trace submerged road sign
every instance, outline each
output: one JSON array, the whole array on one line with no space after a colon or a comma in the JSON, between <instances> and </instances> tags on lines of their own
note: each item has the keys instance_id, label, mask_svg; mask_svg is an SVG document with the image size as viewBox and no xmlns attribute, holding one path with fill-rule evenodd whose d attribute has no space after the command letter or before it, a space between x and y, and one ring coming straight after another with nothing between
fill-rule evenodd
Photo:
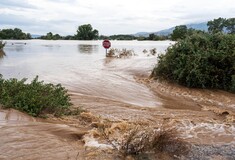
<instances>
[{"instance_id":1,"label":"submerged road sign","mask_svg":"<svg viewBox=\"0 0 235 160\"><path fill-rule=\"evenodd\" d=\"M109 49L111 46L111 42L110 41L106 39L107 40L104 40L102 44L104 45L102 46L106 49Z\"/></svg>"}]
</instances>

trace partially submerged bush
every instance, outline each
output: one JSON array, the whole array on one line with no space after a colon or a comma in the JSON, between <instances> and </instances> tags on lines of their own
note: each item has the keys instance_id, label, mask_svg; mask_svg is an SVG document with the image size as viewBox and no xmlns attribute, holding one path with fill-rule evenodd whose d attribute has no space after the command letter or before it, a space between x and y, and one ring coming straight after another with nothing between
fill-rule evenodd
<instances>
[{"instance_id":1,"label":"partially submerged bush","mask_svg":"<svg viewBox=\"0 0 235 160\"><path fill-rule=\"evenodd\" d=\"M13 108L26 112L31 115L34 116L38 116L44 113L50 113L54 114L59 115L64 112L67 112L71 104L69 95L67 94L67 90L59 84L55 85L51 84L46 84L45 85L43 81L38 81L38 76L31 81L33 82L29 83L30 84L25 83L27 79L18 80L14 78L13 79L5 80L2 77L2 75L0 75L0 104L4 106L6 108Z\"/></svg>"},{"instance_id":2,"label":"partially submerged bush","mask_svg":"<svg viewBox=\"0 0 235 160\"><path fill-rule=\"evenodd\" d=\"M233 77L235 76L235 35L215 34L214 35L203 33L196 33L178 42L172 46L168 48L165 55L160 55L158 63L151 74L155 78L163 78L189 87L208 88L214 88L227 90L235 92L234 85L235 87L235 81Z\"/></svg>"},{"instance_id":3,"label":"partially submerged bush","mask_svg":"<svg viewBox=\"0 0 235 160\"><path fill-rule=\"evenodd\" d=\"M156 48L153 48L149 50L149 53L148 55L147 52L148 54L148 52L145 48L143 51L144 55L145 54L147 54L147 55L148 56L153 55L154 57L157 53L157 52Z\"/></svg>"},{"instance_id":4,"label":"partially submerged bush","mask_svg":"<svg viewBox=\"0 0 235 160\"><path fill-rule=\"evenodd\" d=\"M138 126L134 126L134 127L129 129L126 133L122 134L122 136L117 139L114 139L110 138L109 133L107 130L102 129L102 134L108 143L112 145L114 149L115 149L124 157L131 155L134 156L138 156L146 154L163 153L167 153L172 156L176 155L178 156L187 154L189 150L189 147L187 143L178 137L177 132L175 129L170 129L160 128L156 129L148 127Z\"/></svg>"},{"instance_id":5,"label":"partially submerged bush","mask_svg":"<svg viewBox=\"0 0 235 160\"><path fill-rule=\"evenodd\" d=\"M115 48L116 49L113 48L112 47L106 55L106 57L110 57L121 58L127 57L134 56L136 55L133 50L129 50L125 48L120 50Z\"/></svg>"},{"instance_id":6,"label":"partially submerged bush","mask_svg":"<svg viewBox=\"0 0 235 160\"><path fill-rule=\"evenodd\" d=\"M0 50L1 50L5 47L6 43L5 41L5 43L2 41L0 41Z\"/></svg>"},{"instance_id":7,"label":"partially submerged bush","mask_svg":"<svg viewBox=\"0 0 235 160\"><path fill-rule=\"evenodd\" d=\"M156 55L157 52L156 48L152 48L154 49L150 49L150 54L152 55Z\"/></svg>"},{"instance_id":8,"label":"partially submerged bush","mask_svg":"<svg viewBox=\"0 0 235 160\"><path fill-rule=\"evenodd\" d=\"M163 152L167 152L168 154L177 155L185 154L188 150L186 143L182 140L177 137L178 136L176 130L170 129L165 129L161 128L157 129L145 128L140 127L142 128L137 127L132 130L127 134L124 137L122 141L120 146L120 150L126 155L137 155L150 152L154 152L156 153Z\"/></svg>"},{"instance_id":9,"label":"partially submerged bush","mask_svg":"<svg viewBox=\"0 0 235 160\"><path fill-rule=\"evenodd\" d=\"M2 50L0 50L0 59L4 57L5 56L6 56L5 52Z\"/></svg>"},{"instance_id":10,"label":"partially submerged bush","mask_svg":"<svg viewBox=\"0 0 235 160\"><path fill-rule=\"evenodd\" d=\"M114 57L116 55L114 54L118 52L118 49L111 48L111 50L110 48L106 55L106 57Z\"/></svg>"}]
</instances>

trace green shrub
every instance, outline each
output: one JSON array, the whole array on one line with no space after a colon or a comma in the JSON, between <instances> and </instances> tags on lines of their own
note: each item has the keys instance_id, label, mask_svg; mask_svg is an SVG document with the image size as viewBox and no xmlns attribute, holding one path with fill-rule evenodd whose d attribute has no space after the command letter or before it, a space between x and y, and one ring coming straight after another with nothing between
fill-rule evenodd
<instances>
[{"instance_id":1,"label":"green shrub","mask_svg":"<svg viewBox=\"0 0 235 160\"><path fill-rule=\"evenodd\" d=\"M217 34L199 33L195 33L178 42L172 46L168 48L166 54L160 55L158 63L151 74L155 78L163 78L189 87L206 88L214 88L227 90L235 92L235 81L233 77L235 76L235 35L233 34L228 35L219 33Z\"/></svg>"},{"instance_id":2,"label":"green shrub","mask_svg":"<svg viewBox=\"0 0 235 160\"><path fill-rule=\"evenodd\" d=\"M38 81L38 76L32 80L32 82L28 84L26 81L27 79L18 80L14 78L13 79L5 80L2 77L2 75L0 75L0 104L1 104L6 108L13 108L26 112L31 115L34 116L38 116L44 113L50 113L58 115L59 115L70 108L69 107L71 104L69 95L67 94L67 90L59 84L55 85L51 84L46 84L45 85L43 81Z\"/></svg>"}]
</instances>

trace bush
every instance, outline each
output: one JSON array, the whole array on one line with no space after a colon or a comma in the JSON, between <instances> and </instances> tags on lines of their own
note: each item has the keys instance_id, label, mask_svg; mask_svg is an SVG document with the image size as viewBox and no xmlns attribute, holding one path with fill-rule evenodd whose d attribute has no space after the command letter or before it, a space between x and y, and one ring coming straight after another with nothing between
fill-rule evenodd
<instances>
[{"instance_id":1,"label":"bush","mask_svg":"<svg viewBox=\"0 0 235 160\"><path fill-rule=\"evenodd\" d=\"M135 56L136 55L133 50L129 50L125 48L124 48L120 50L115 48L116 49L113 48L112 47L106 55L106 57L110 57L121 58L127 58L133 56Z\"/></svg>"},{"instance_id":2,"label":"bush","mask_svg":"<svg viewBox=\"0 0 235 160\"><path fill-rule=\"evenodd\" d=\"M5 55L6 56L5 52L4 51L0 49L0 60L2 57L3 59Z\"/></svg>"},{"instance_id":3,"label":"bush","mask_svg":"<svg viewBox=\"0 0 235 160\"><path fill-rule=\"evenodd\" d=\"M125 158L125 157L130 156L135 157L139 157L144 155L148 157L152 154L167 153L171 156L177 155L178 156L187 154L189 150L189 146L187 142L178 137L178 133L176 129L168 129L164 127L159 128L155 128L142 126L136 125L138 126L133 126L129 128L116 139L111 138L110 133L103 125L100 129L99 127L101 133L103 137L118 153L120 155ZM118 131L114 133L117 135Z\"/></svg>"},{"instance_id":4,"label":"bush","mask_svg":"<svg viewBox=\"0 0 235 160\"><path fill-rule=\"evenodd\" d=\"M67 90L59 84L55 85L51 84L44 84L43 81L38 81L38 76L31 81L33 82L29 83L30 84L25 83L27 79L18 80L14 78L13 79L5 80L2 77L2 75L0 75L0 104L4 106L4 108L13 108L26 112L31 115L34 116L38 116L44 113L50 113L58 115L63 112L68 110L70 105L71 105L69 95L67 94Z\"/></svg>"},{"instance_id":5,"label":"bush","mask_svg":"<svg viewBox=\"0 0 235 160\"><path fill-rule=\"evenodd\" d=\"M172 46L168 48L165 55L160 55L158 63L151 74L155 78L162 78L170 80L189 87L206 88L213 88L222 89L235 92L235 82L234 78L235 74L235 34L228 35L219 33L217 34L199 33L195 33L190 36L186 37L185 39L178 42Z\"/></svg>"},{"instance_id":6,"label":"bush","mask_svg":"<svg viewBox=\"0 0 235 160\"><path fill-rule=\"evenodd\" d=\"M5 47L6 41L5 43L2 41L0 41L0 50L1 50Z\"/></svg>"}]
</instances>

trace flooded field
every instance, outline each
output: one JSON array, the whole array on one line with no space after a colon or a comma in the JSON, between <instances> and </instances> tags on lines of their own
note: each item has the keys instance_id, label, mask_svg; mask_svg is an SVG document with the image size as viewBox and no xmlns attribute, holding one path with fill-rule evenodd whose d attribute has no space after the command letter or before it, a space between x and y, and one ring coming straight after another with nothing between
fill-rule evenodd
<instances>
[{"instance_id":1,"label":"flooded field","mask_svg":"<svg viewBox=\"0 0 235 160\"><path fill-rule=\"evenodd\" d=\"M191 89L165 82L156 81L148 78L157 61L157 55L154 56L148 53L143 53L144 49L148 50L156 48L158 54L164 53L167 47L174 43L170 41L154 41L150 42L146 41L112 41L112 47L120 49L125 48L133 50L136 55L128 58L106 58L104 49L102 46L102 41L51 41L31 40L29 41L7 41L7 45L4 49L5 55L0 56L0 73L6 78L20 78L28 77L30 81L37 75L46 82L56 83L60 83L66 87L71 95L72 101L75 106L81 106L95 116L114 122L123 122L143 124L153 127L157 127L163 124L174 128L180 133L180 137L190 143L195 145L204 147L205 151L195 148L192 154L193 156L186 159L202 158L194 156L200 152L202 157L231 159L234 158L235 148L235 95L227 92L214 90ZM90 140L86 139L82 141L84 135L90 134L92 127L84 125L79 125L79 119L36 119L14 110L0 110L0 159L77 159L79 151L84 150L84 145L97 145L96 141L90 137ZM96 159L89 157L88 155L87 159Z\"/></svg>"},{"instance_id":2,"label":"flooded field","mask_svg":"<svg viewBox=\"0 0 235 160\"><path fill-rule=\"evenodd\" d=\"M112 47L122 49L122 48L133 49L138 56L128 59L113 61L109 58L105 58L105 50L102 46L102 41L46 41L34 40L32 41L23 41L22 44L14 44L14 41L9 41L4 50L5 50L7 56L0 60L0 73L6 78L13 78L11 77L22 78L27 77L31 79L38 75L42 79L48 82L61 83L70 90L80 94L116 100L136 105L154 107L159 106L160 102L155 100L153 94L143 85L137 84L133 78L133 74L140 73L150 74L151 69L154 67L156 61L156 57L145 55L141 52L145 49L149 50L150 49L157 48L158 52L164 52L171 42L170 41L162 42L141 42L133 41L129 42L121 41L112 41ZM136 91L141 91L137 96Z\"/></svg>"}]
</instances>

